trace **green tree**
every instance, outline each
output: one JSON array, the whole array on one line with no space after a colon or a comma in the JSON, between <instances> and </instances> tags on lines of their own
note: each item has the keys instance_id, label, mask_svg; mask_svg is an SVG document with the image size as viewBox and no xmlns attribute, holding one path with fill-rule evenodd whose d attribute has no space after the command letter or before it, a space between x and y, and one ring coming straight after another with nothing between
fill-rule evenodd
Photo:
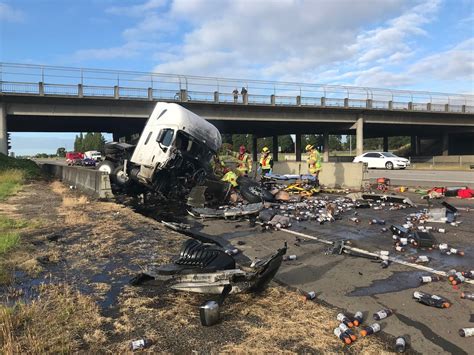
<instances>
[{"instance_id":1,"label":"green tree","mask_svg":"<svg viewBox=\"0 0 474 355\"><path fill-rule=\"evenodd\" d=\"M78 152L83 152L88 151L95 150L103 152L104 149L105 139L100 132L89 132L84 135L81 132L79 136L76 135L74 146L74 150Z\"/></svg>"},{"instance_id":2,"label":"green tree","mask_svg":"<svg viewBox=\"0 0 474 355\"><path fill-rule=\"evenodd\" d=\"M396 136L394 137L389 137L388 141L389 145L389 150L396 150L402 147L409 145L411 142L411 140L409 136Z\"/></svg>"},{"instance_id":3,"label":"green tree","mask_svg":"<svg viewBox=\"0 0 474 355\"><path fill-rule=\"evenodd\" d=\"M80 135L76 135L74 143L74 150L75 152L79 152L83 151L83 135L81 131Z\"/></svg>"},{"instance_id":4,"label":"green tree","mask_svg":"<svg viewBox=\"0 0 474 355\"><path fill-rule=\"evenodd\" d=\"M66 155L66 148L62 147L61 147L57 149L56 155L59 157L65 157Z\"/></svg>"},{"instance_id":5,"label":"green tree","mask_svg":"<svg viewBox=\"0 0 474 355\"><path fill-rule=\"evenodd\" d=\"M342 141L342 135L329 135L329 150L332 151L338 151L342 150L342 144L341 139Z\"/></svg>"},{"instance_id":6,"label":"green tree","mask_svg":"<svg viewBox=\"0 0 474 355\"><path fill-rule=\"evenodd\" d=\"M374 150L381 151L383 148L383 139L381 138L367 138L369 139L364 139L364 149L367 150Z\"/></svg>"},{"instance_id":7,"label":"green tree","mask_svg":"<svg viewBox=\"0 0 474 355\"><path fill-rule=\"evenodd\" d=\"M278 137L278 143L281 148L281 152L284 153L293 153L294 151L294 143L292 138L291 135L283 135Z\"/></svg>"},{"instance_id":8,"label":"green tree","mask_svg":"<svg viewBox=\"0 0 474 355\"><path fill-rule=\"evenodd\" d=\"M322 135L316 135L313 134L309 135L302 135L301 149L303 153L305 150L306 145L310 144L314 146L318 149L321 150L321 149L323 145L323 139Z\"/></svg>"},{"instance_id":9,"label":"green tree","mask_svg":"<svg viewBox=\"0 0 474 355\"><path fill-rule=\"evenodd\" d=\"M232 143L233 151L238 152L241 145L244 145L248 151L251 151L252 144L252 140L251 135L241 134L235 134L233 135L232 136Z\"/></svg>"}]
</instances>

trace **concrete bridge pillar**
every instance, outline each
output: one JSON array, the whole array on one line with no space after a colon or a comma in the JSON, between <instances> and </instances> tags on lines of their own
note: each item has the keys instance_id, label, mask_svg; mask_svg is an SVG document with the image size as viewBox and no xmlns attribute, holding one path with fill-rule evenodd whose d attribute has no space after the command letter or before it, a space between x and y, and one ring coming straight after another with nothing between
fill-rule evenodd
<instances>
[{"instance_id":1,"label":"concrete bridge pillar","mask_svg":"<svg viewBox=\"0 0 474 355\"><path fill-rule=\"evenodd\" d=\"M296 161L301 161L301 141L301 134L296 134L295 137L295 149Z\"/></svg>"},{"instance_id":2,"label":"concrete bridge pillar","mask_svg":"<svg viewBox=\"0 0 474 355\"><path fill-rule=\"evenodd\" d=\"M274 106L276 105L275 95L273 93L271 96L271 105Z\"/></svg>"},{"instance_id":3,"label":"concrete bridge pillar","mask_svg":"<svg viewBox=\"0 0 474 355\"><path fill-rule=\"evenodd\" d=\"M356 122L356 155L360 155L363 154L363 141L364 137L363 132L363 128L364 124L362 115L359 115Z\"/></svg>"},{"instance_id":4,"label":"concrete bridge pillar","mask_svg":"<svg viewBox=\"0 0 474 355\"><path fill-rule=\"evenodd\" d=\"M449 154L449 135L446 133L444 133L442 137L442 155L444 156L448 156Z\"/></svg>"},{"instance_id":5,"label":"concrete bridge pillar","mask_svg":"<svg viewBox=\"0 0 474 355\"><path fill-rule=\"evenodd\" d=\"M389 148L388 141L388 136L383 136L383 151L386 152L387 152Z\"/></svg>"},{"instance_id":6,"label":"concrete bridge pillar","mask_svg":"<svg viewBox=\"0 0 474 355\"><path fill-rule=\"evenodd\" d=\"M411 136L411 153L413 156L417 156L420 155L421 142L420 137L416 136L412 135L414 136Z\"/></svg>"},{"instance_id":7,"label":"concrete bridge pillar","mask_svg":"<svg viewBox=\"0 0 474 355\"><path fill-rule=\"evenodd\" d=\"M323 135L323 158L324 162L329 162L329 134L326 132L324 132Z\"/></svg>"},{"instance_id":8,"label":"concrete bridge pillar","mask_svg":"<svg viewBox=\"0 0 474 355\"><path fill-rule=\"evenodd\" d=\"M6 155L8 155L8 150L7 146L8 144L7 127L6 114L6 104L4 103L0 103L0 153L2 153Z\"/></svg>"},{"instance_id":9,"label":"concrete bridge pillar","mask_svg":"<svg viewBox=\"0 0 474 355\"><path fill-rule=\"evenodd\" d=\"M258 157L257 144L257 135L253 134L252 137L252 158L254 162L256 162Z\"/></svg>"},{"instance_id":10,"label":"concrete bridge pillar","mask_svg":"<svg viewBox=\"0 0 474 355\"><path fill-rule=\"evenodd\" d=\"M273 161L278 161L278 155L279 151L278 142L278 137L279 136L275 135L272 137L273 143L273 151L272 153L273 157Z\"/></svg>"},{"instance_id":11,"label":"concrete bridge pillar","mask_svg":"<svg viewBox=\"0 0 474 355\"><path fill-rule=\"evenodd\" d=\"M114 86L114 99L119 99L120 95L119 91L119 87L118 86Z\"/></svg>"},{"instance_id":12,"label":"concrete bridge pillar","mask_svg":"<svg viewBox=\"0 0 474 355\"><path fill-rule=\"evenodd\" d=\"M220 92L216 91L214 93L214 103L219 103L219 93Z\"/></svg>"}]
</instances>

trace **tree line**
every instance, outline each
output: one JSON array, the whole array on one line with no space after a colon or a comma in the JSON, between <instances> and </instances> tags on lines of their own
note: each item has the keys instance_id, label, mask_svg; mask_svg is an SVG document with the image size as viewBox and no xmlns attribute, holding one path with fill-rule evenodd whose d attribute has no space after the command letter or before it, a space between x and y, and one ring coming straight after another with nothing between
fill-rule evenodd
<instances>
[{"instance_id":1,"label":"tree line","mask_svg":"<svg viewBox=\"0 0 474 355\"><path fill-rule=\"evenodd\" d=\"M252 134L222 134L222 140L224 145L224 149L231 149L238 152L240 146L244 145L248 151L251 151L253 144ZM350 150L350 143L349 136L346 136L344 140L342 135L329 135L329 151L346 151ZM302 135L301 140L301 151L304 152L306 145L310 144L322 151L324 143L323 135L312 134L310 135ZM295 153L295 144L291 135L282 135L278 137L279 151L283 153ZM396 150L410 143L410 137L401 136L399 137L389 137L389 150ZM364 140L364 148L367 150L383 150L383 138L370 138ZM273 141L272 137L266 137L257 139L257 151L260 151L265 146L272 150L273 148ZM352 149L355 150L356 144L355 136L352 136Z\"/></svg>"}]
</instances>

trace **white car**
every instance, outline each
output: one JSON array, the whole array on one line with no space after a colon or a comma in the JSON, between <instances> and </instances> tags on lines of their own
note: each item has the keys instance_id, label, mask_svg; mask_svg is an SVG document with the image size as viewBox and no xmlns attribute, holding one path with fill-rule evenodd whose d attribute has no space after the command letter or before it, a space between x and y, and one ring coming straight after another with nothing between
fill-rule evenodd
<instances>
[{"instance_id":1,"label":"white car","mask_svg":"<svg viewBox=\"0 0 474 355\"><path fill-rule=\"evenodd\" d=\"M405 158L399 157L389 152L368 152L354 158L353 163L366 163L368 166L368 168L373 168L396 169L404 169L410 166L410 161Z\"/></svg>"}]
</instances>

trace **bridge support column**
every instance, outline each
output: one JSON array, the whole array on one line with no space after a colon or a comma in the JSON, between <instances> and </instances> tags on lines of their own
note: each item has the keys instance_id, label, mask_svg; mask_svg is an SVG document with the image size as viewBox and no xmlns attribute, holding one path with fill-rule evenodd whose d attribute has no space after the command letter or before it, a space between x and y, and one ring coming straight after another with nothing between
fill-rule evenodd
<instances>
[{"instance_id":1,"label":"bridge support column","mask_svg":"<svg viewBox=\"0 0 474 355\"><path fill-rule=\"evenodd\" d=\"M252 158L254 162L256 162L258 157L257 154L258 154L257 149L257 135L253 134L252 137Z\"/></svg>"},{"instance_id":2,"label":"bridge support column","mask_svg":"<svg viewBox=\"0 0 474 355\"><path fill-rule=\"evenodd\" d=\"M420 137L416 136L411 136L411 154L415 156L421 155L420 154L421 142Z\"/></svg>"},{"instance_id":3,"label":"bridge support column","mask_svg":"<svg viewBox=\"0 0 474 355\"><path fill-rule=\"evenodd\" d=\"M442 137L442 155L444 156L448 156L449 154L449 135L446 133L444 133Z\"/></svg>"},{"instance_id":4,"label":"bridge support column","mask_svg":"<svg viewBox=\"0 0 474 355\"><path fill-rule=\"evenodd\" d=\"M326 132L324 132L323 135L323 158L324 162L329 162L329 134Z\"/></svg>"},{"instance_id":5,"label":"bridge support column","mask_svg":"<svg viewBox=\"0 0 474 355\"><path fill-rule=\"evenodd\" d=\"M363 138L364 140L363 130L364 124L362 115L359 115L356 122L356 155L359 155L363 154Z\"/></svg>"},{"instance_id":6,"label":"bridge support column","mask_svg":"<svg viewBox=\"0 0 474 355\"><path fill-rule=\"evenodd\" d=\"M301 134L296 134L295 137L295 151L296 161L300 162L301 160L301 142Z\"/></svg>"},{"instance_id":7,"label":"bridge support column","mask_svg":"<svg viewBox=\"0 0 474 355\"><path fill-rule=\"evenodd\" d=\"M272 137L273 143L273 151L272 153L273 157L273 161L278 161L278 155L279 151L278 142L278 137L279 136L275 135Z\"/></svg>"},{"instance_id":8,"label":"bridge support column","mask_svg":"<svg viewBox=\"0 0 474 355\"><path fill-rule=\"evenodd\" d=\"M387 152L389 148L388 141L388 136L383 136L383 151L386 152Z\"/></svg>"},{"instance_id":9,"label":"bridge support column","mask_svg":"<svg viewBox=\"0 0 474 355\"><path fill-rule=\"evenodd\" d=\"M8 155L8 147L7 149L8 142L7 131L6 110L6 104L4 103L0 103L0 153L2 153L6 155Z\"/></svg>"}]
</instances>

